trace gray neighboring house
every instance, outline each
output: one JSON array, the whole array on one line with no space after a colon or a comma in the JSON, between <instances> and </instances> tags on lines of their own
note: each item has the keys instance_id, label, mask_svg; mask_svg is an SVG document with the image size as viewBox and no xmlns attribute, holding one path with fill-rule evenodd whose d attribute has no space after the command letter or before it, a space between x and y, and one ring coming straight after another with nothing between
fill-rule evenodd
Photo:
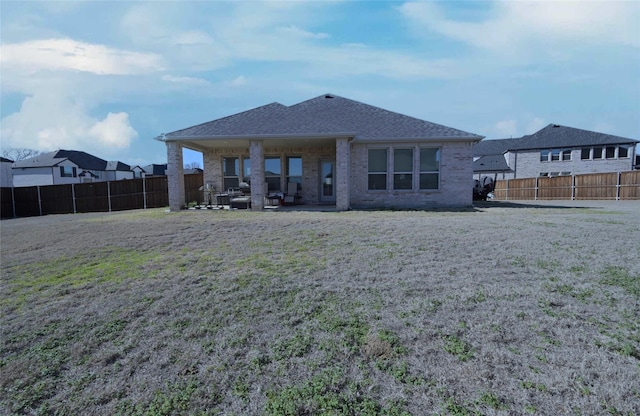
<instances>
[{"instance_id":1,"label":"gray neighboring house","mask_svg":"<svg viewBox=\"0 0 640 416\"><path fill-rule=\"evenodd\" d=\"M14 161L0 156L0 187L12 187L13 185L12 164L13 166Z\"/></svg>"},{"instance_id":2,"label":"gray neighboring house","mask_svg":"<svg viewBox=\"0 0 640 416\"><path fill-rule=\"evenodd\" d=\"M440 206L468 206L472 204L472 147L482 136L422 120L334 95L327 94L290 106L274 103L166 134L158 138L166 143L168 158L169 199L171 211L184 207L184 189L182 148L203 152L204 180L219 191L237 187L243 182L251 185L251 203L254 210L263 209L265 192L287 192L291 184L295 184L300 202L306 204L331 204L341 211L353 208L422 208Z\"/></svg>"},{"instance_id":3,"label":"gray neighboring house","mask_svg":"<svg viewBox=\"0 0 640 416\"><path fill-rule=\"evenodd\" d=\"M142 168L144 174L143 176L145 177L158 176L166 176L167 174L167 164L149 164L151 165L147 165Z\"/></svg>"},{"instance_id":4,"label":"gray neighboring house","mask_svg":"<svg viewBox=\"0 0 640 416\"><path fill-rule=\"evenodd\" d=\"M533 134L513 139L483 140L474 146L474 177L487 176L495 176L499 179L523 178L543 176L560 176L580 174L629 171L635 168L635 152L639 142L638 140L553 124L551 124Z\"/></svg>"},{"instance_id":5,"label":"gray neighboring house","mask_svg":"<svg viewBox=\"0 0 640 416\"><path fill-rule=\"evenodd\" d=\"M35 157L15 162L12 169L15 187L38 186L120 180L121 179L133 179L133 174L128 165L118 162L108 162L85 152L72 150L59 150L42 154Z\"/></svg>"}]
</instances>

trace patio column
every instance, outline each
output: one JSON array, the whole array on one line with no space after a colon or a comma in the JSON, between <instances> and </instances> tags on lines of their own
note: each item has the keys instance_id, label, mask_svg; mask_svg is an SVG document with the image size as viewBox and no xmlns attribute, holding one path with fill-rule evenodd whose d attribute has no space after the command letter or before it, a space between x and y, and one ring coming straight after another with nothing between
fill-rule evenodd
<instances>
[{"instance_id":1,"label":"patio column","mask_svg":"<svg viewBox=\"0 0 640 416\"><path fill-rule=\"evenodd\" d=\"M336 209L341 211L350 209L350 142L348 138L337 138L336 143Z\"/></svg>"},{"instance_id":2,"label":"patio column","mask_svg":"<svg viewBox=\"0 0 640 416\"><path fill-rule=\"evenodd\" d=\"M181 210L185 204L185 193L182 144L172 141L166 141L167 151L167 171L168 187L169 207L172 212Z\"/></svg>"},{"instance_id":3,"label":"patio column","mask_svg":"<svg viewBox=\"0 0 640 416\"><path fill-rule=\"evenodd\" d=\"M264 159L263 140L250 140L250 146L249 150L250 154L250 165L251 173L250 171L251 183L251 202L252 210L262 210L264 207L264 186L265 182L264 171Z\"/></svg>"}]
</instances>

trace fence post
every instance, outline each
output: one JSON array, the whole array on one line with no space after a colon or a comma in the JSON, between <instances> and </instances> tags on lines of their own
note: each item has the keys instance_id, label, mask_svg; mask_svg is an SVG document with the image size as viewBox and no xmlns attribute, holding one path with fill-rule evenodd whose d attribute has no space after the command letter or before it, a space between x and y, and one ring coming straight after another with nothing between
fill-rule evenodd
<instances>
[{"instance_id":1,"label":"fence post","mask_svg":"<svg viewBox=\"0 0 640 416\"><path fill-rule=\"evenodd\" d=\"M39 204L39 214L40 216L44 215L42 213L41 199L40 186L37 186L38 206Z\"/></svg>"},{"instance_id":2,"label":"fence post","mask_svg":"<svg viewBox=\"0 0 640 416\"><path fill-rule=\"evenodd\" d=\"M75 189L75 185L76 184L72 183L72 199L73 213L76 214L77 212L76 202Z\"/></svg>"},{"instance_id":3,"label":"fence post","mask_svg":"<svg viewBox=\"0 0 640 416\"><path fill-rule=\"evenodd\" d=\"M621 172L618 172L617 175L616 195L616 200L620 200L620 196L621 180Z\"/></svg>"},{"instance_id":4,"label":"fence post","mask_svg":"<svg viewBox=\"0 0 640 416\"><path fill-rule=\"evenodd\" d=\"M536 177L535 180L534 196L534 200L538 200L538 191L539 181L539 177Z\"/></svg>"},{"instance_id":5,"label":"fence post","mask_svg":"<svg viewBox=\"0 0 640 416\"><path fill-rule=\"evenodd\" d=\"M144 209L147 209L147 205L146 188L146 179L143 175L142 179L143 191L143 205Z\"/></svg>"},{"instance_id":6,"label":"fence post","mask_svg":"<svg viewBox=\"0 0 640 416\"><path fill-rule=\"evenodd\" d=\"M506 179L505 194L505 201L508 201L509 199L509 185L510 179Z\"/></svg>"},{"instance_id":7,"label":"fence post","mask_svg":"<svg viewBox=\"0 0 640 416\"><path fill-rule=\"evenodd\" d=\"M110 184L112 182L107 182L107 189L108 207L108 212L111 212L111 201Z\"/></svg>"},{"instance_id":8,"label":"fence post","mask_svg":"<svg viewBox=\"0 0 640 416\"><path fill-rule=\"evenodd\" d=\"M13 217L14 219L17 218L16 205L14 189L15 189L13 185L12 184L11 189L12 204L13 212Z\"/></svg>"},{"instance_id":9,"label":"fence post","mask_svg":"<svg viewBox=\"0 0 640 416\"><path fill-rule=\"evenodd\" d=\"M575 175L570 175L572 176L571 193L571 199L572 201L575 200Z\"/></svg>"}]
</instances>

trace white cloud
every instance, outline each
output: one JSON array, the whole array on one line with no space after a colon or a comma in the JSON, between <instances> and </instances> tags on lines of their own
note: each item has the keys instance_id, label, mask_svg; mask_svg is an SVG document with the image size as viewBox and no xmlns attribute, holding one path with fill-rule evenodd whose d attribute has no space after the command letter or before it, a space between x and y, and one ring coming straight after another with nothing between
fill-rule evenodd
<instances>
[{"instance_id":1,"label":"white cloud","mask_svg":"<svg viewBox=\"0 0 640 416\"><path fill-rule=\"evenodd\" d=\"M237 77L230 82L230 85L237 87L246 85L247 83L247 79L243 76L242 75Z\"/></svg>"},{"instance_id":2,"label":"white cloud","mask_svg":"<svg viewBox=\"0 0 640 416\"><path fill-rule=\"evenodd\" d=\"M120 150L129 148L138 135L135 129L131 126L127 113L110 113L102 120L90 116L84 103L56 95L47 95L43 94L27 97L23 102L20 110L3 118L1 127L2 143L3 147L9 148L13 147L37 149L43 151L48 151L61 148L86 151L100 157L106 157L117 154Z\"/></svg>"},{"instance_id":3,"label":"white cloud","mask_svg":"<svg viewBox=\"0 0 640 416\"><path fill-rule=\"evenodd\" d=\"M45 40L36 40L11 44L3 44L0 54L0 60L5 67L22 69L30 73L34 73L43 70L63 70L80 71L103 75L141 74L162 69L160 56L155 54L133 52L111 48L103 45L98 45L81 42L70 39L49 39Z\"/></svg>"},{"instance_id":4,"label":"white cloud","mask_svg":"<svg viewBox=\"0 0 640 416\"><path fill-rule=\"evenodd\" d=\"M616 44L640 47L640 2L574 2L546 1L526 2L507 1L494 3L493 17L480 22L460 21L447 18L444 12L444 7L435 2L405 3L397 9L418 35L423 35L430 31L464 42L479 48L505 55L511 55L517 60L528 53L534 55L543 51L550 56L563 59L572 50L563 50L563 46L579 46L587 42L592 45L609 45Z\"/></svg>"},{"instance_id":5,"label":"white cloud","mask_svg":"<svg viewBox=\"0 0 640 416\"><path fill-rule=\"evenodd\" d=\"M525 134L532 134L538 131L549 124L544 119L537 117L533 117L532 119L528 121Z\"/></svg>"},{"instance_id":6,"label":"white cloud","mask_svg":"<svg viewBox=\"0 0 640 416\"><path fill-rule=\"evenodd\" d=\"M517 122L514 120L503 120L495 123L495 129L498 134L498 136L503 137L512 137L517 134Z\"/></svg>"},{"instance_id":7,"label":"white cloud","mask_svg":"<svg viewBox=\"0 0 640 416\"><path fill-rule=\"evenodd\" d=\"M211 84L210 82L204 79L195 77L178 76L168 75L162 75L162 80L172 83L185 85L188 86L194 86L198 87L207 86Z\"/></svg>"},{"instance_id":8,"label":"white cloud","mask_svg":"<svg viewBox=\"0 0 640 416\"><path fill-rule=\"evenodd\" d=\"M138 137L138 133L133 128L130 124L128 114L123 112L115 113L110 112L104 120L96 122L88 131L89 135L96 139L100 146L111 147L119 149L128 148L132 140Z\"/></svg>"},{"instance_id":9,"label":"white cloud","mask_svg":"<svg viewBox=\"0 0 640 416\"><path fill-rule=\"evenodd\" d=\"M292 25L287 27L281 27L277 29L278 32L295 37L309 39L324 39L330 36L326 33L314 33L307 31L301 29Z\"/></svg>"}]
</instances>

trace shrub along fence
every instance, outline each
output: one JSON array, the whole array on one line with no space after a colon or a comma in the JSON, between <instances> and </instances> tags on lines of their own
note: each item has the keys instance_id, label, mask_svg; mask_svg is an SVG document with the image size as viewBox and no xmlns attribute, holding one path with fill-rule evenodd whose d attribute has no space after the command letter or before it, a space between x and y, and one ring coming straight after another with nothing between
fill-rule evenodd
<instances>
[{"instance_id":1,"label":"shrub along fence","mask_svg":"<svg viewBox=\"0 0 640 416\"><path fill-rule=\"evenodd\" d=\"M142 209L168 206L168 189L167 178L163 176L138 179L105 182L9 188L1 188L0 198L1 202L1 218L25 217L52 214L62 214L86 212L106 212L136 209ZM203 184L203 174L194 174L184 175L185 183L185 204L189 201L202 201L203 193L200 189Z\"/></svg>"},{"instance_id":2,"label":"shrub along fence","mask_svg":"<svg viewBox=\"0 0 640 416\"><path fill-rule=\"evenodd\" d=\"M598 199L621 200L635 200L640 199L640 171L585 174L569 176L529 178L502 180L496 180L494 195L494 200L594 200Z\"/></svg>"}]
</instances>

